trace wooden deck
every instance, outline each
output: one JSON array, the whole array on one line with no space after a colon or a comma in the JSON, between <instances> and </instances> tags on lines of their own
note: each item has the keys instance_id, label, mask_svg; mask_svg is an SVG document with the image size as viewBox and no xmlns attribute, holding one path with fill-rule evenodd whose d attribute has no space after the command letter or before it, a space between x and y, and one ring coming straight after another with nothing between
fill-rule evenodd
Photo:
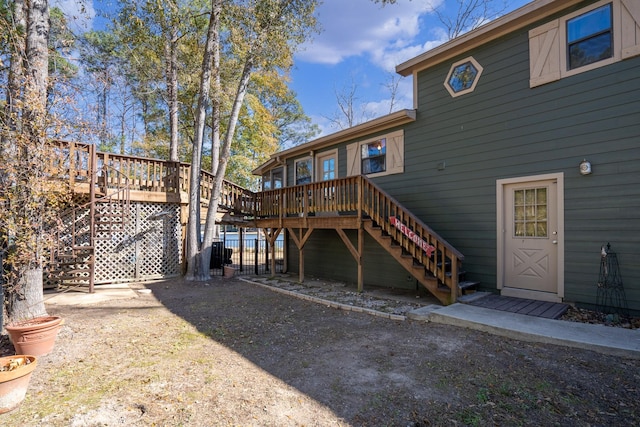
<instances>
[{"instance_id":1,"label":"wooden deck","mask_svg":"<svg viewBox=\"0 0 640 427\"><path fill-rule=\"evenodd\" d=\"M534 300L490 294L486 296L466 303L469 305L503 311L550 319L558 319L568 310L569 306L563 303L557 303Z\"/></svg>"},{"instance_id":2,"label":"wooden deck","mask_svg":"<svg viewBox=\"0 0 640 427\"><path fill-rule=\"evenodd\" d=\"M363 276L364 232L368 233L402 265L420 283L444 304L453 303L462 294L459 284L464 256L443 238L368 178L361 175L255 192L224 180L218 206L223 221L241 226L262 228L272 252L278 235L285 230L299 251L299 280L304 282L304 246L315 229L334 229L357 263L357 289L362 292ZM83 197L83 203L72 210L80 212L69 224L71 242L52 251L52 264L62 264L59 259L71 257L75 260L64 264L79 265L81 260L88 265L83 272L89 275L90 288L93 288L95 241L106 236L98 236L97 229L102 226L110 233L118 232L130 220L129 202L171 203L180 205L180 224L187 225L189 212L190 164L99 152L94 145L61 141L51 141L52 154L46 170L54 180L68 180L71 191ZM211 174L200 170L200 204L201 218L205 217L213 191L215 179ZM120 206L115 213L102 214L102 207ZM348 230L357 231L357 241L353 242L347 234ZM88 224L81 226L77 221L88 217ZM82 246L80 240L91 244Z\"/></svg>"}]
</instances>

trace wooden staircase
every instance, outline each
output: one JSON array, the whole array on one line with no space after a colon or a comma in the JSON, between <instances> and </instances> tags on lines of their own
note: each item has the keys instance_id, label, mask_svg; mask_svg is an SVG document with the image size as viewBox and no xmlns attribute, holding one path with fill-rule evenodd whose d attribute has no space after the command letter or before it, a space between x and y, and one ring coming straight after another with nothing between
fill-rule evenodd
<instances>
[{"instance_id":1,"label":"wooden staircase","mask_svg":"<svg viewBox=\"0 0 640 427\"><path fill-rule=\"evenodd\" d=\"M402 266L425 288L444 304L450 304L456 301L457 297L477 287L479 282L465 280L465 273L462 267L463 255L389 195L367 178L362 176L362 194L363 228Z\"/></svg>"},{"instance_id":2,"label":"wooden staircase","mask_svg":"<svg viewBox=\"0 0 640 427\"><path fill-rule=\"evenodd\" d=\"M363 175L318 182L255 193L255 222L258 227L273 230L298 230L299 236L293 238L302 258L305 242L314 229L335 229L358 264L358 290L362 285L362 259L363 249L360 230L366 231L425 288L444 304L455 302L458 296L476 287L479 283L466 280L462 265L464 257L461 253L378 186ZM358 230L358 245L352 244L344 233L345 229ZM302 261L299 267L302 281L304 268Z\"/></svg>"},{"instance_id":3,"label":"wooden staircase","mask_svg":"<svg viewBox=\"0 0 640 427\"><path fill-rule=\"evenodd\" d=\"M90 172L84 186L88 185L88 195L80 193L75 199L79 201L76 206L61 214L60 219L62 226L57 232L55 243L50 252L50 260L44 287L52 288L88 286L90 292L93 292L95 275L95 252L97 240L110 239L113 232L122 231L129 220L130 204L128 181L127 177L119 177L119 182L125 184L112 188L108 186L106 177L110 174L120 174L118 170L113 170L106 164L102 165L100 177L97 174L95 148L92 144L86 147L86 157L87 168Z\"/></svg>"}]
</instances>

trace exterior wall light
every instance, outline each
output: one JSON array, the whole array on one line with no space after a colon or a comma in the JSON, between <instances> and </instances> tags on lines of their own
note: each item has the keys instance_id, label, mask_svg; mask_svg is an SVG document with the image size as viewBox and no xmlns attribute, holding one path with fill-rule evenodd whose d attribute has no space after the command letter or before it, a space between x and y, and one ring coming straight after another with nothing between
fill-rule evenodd
<instances>
[{"instance_id":1,"label":"exterior wall light","mask_svg":"<svg viewBox=\"0 0 640 427\"><path fill-rule=\"evenodd\" d=\"M585 159L580 163L579 168L579 170L581 175L587 175L592 173L591 163Z\"/></svg>"}]
</instances>

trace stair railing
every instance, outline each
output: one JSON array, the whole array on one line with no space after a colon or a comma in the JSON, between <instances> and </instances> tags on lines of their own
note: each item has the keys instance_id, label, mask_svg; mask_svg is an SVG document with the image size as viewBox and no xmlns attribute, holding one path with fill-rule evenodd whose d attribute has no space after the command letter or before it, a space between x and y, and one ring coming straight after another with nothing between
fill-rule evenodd
<instances>
[{"instance_id":1,"label":"stair railing","mask_svg":"<svg viewBox=\"0 0 640 427\"><path fill-rule=\"evenodd\" d=\"M387 234L418 262L423 265L425 269L451 290L451 301L455 301L458 294L458 272L464 256L450 244L383 190L366 177L361 176L360 181L362 188L361 210L367 215Z\"/></svg>"},{"instance_id":2,"label":"stair railing","mask_svg":"<svg viewBox=\"0 0 640 427\"><path fill-rule=\"evenodd\" d=\"M223 184L219 202L219 207L234 211L236 213L250 216L254 216L255 212L256 197L256 193L223 179ZM211 200L213 193L213 187L216 176L206 171L201 171L200 197L202 201L206 201Z\"/></svg>"}]
</instances>

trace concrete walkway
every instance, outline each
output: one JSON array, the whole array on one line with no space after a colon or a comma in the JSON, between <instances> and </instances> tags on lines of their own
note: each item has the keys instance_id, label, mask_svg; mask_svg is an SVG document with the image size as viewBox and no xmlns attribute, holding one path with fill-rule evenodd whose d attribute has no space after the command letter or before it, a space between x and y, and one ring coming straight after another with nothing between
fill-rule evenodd
<instances>
[{"instance_id":1,"label":"concrete walkway","mask_svg":"<svg viewBox=\"0 0 640 427\"><path fill-rule=\"evenodd\" d=\"M125 283L115 284L100 285L95 287L95 292L89 293L87 288L81 287L62 292L56 291L48 291L44 293L45 304L49 305L81 305L98 303L111 300L132 298L137 296L137 290L133 289L131 284ZM140 288L139 284L137 287Z\"/></svg>"},{"instance_id":2,"label":"concrete walkway","mask_svg":"<svg viewBox=\"0 0 640 427\"><path fill-rule=\"evenodd\" d=\"M640 359L640 329L634 330L616 327L540 318L514 313L500 311L458 303L447 306L441 306L431 305L409 312L406 316L411 319L458 326L525 341L553 344L590 350L611 355Z\"/></svg>"}]
</instances>

